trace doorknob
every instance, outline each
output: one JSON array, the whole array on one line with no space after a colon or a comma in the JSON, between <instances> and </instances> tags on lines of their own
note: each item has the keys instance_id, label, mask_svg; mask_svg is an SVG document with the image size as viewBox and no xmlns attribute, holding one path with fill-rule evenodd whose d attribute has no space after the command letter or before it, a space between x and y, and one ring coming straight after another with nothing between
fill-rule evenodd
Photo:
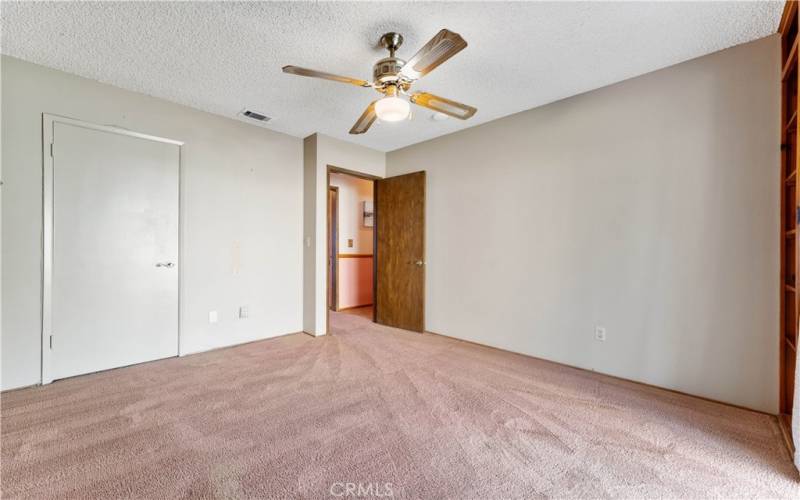
<instances>
[{"instance_id":1,"label":"doorknob","mask_svg":"<svg viewBox=\"0 0 800 500\"><path fill-rule=\"evenodd\" d=\"M160 262L155 264L156 267L162 267L171 268L175 266L176 265L172 262Z\"/></svg>"},{"instance_id":2,"label":"doorknob","mask_svg":"<svg viewBox=\"0 0 800 500\"><path fill-rule=\"evenodd\" d=\"M424 265L424 261L420 260L418 260L414 263L419 267L422 267Z\"/></svg>"}]
</instances>

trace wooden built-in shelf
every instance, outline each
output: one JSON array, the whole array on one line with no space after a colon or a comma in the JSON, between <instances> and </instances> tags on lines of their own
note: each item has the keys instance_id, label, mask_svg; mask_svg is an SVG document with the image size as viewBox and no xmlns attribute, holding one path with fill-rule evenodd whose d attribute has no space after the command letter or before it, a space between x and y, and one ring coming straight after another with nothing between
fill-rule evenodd
<instances>
[{"instance_id":1,"label":"wooden built-in shelf","mask_svg":"<svg viewBox=\"0 0 800 500\"><path fill-rule=\"evenodd\" d=\"M785 130L788 131L792 129L796 124L797 114L797 110L795 110L792 114L790 118L785 126Z\"/></svg>"},{"instance_id":2,"label":"wooden built-in shelf","mask_svg":"<svg viewBox=\"0 0 800 500\"><path fill-rule=\"evenodd\" d=\"M795 66L797 61L798 38L796 36L792 45L788 56L786 60L783 65L782 74L782 81L786 80L788 75Z\"/></svg>"},{"instance_id":3,"label":"wooden built-in shelf","mask_svg":"<svg viewBox=\"0 0 800 500\"><path fill-rule=\"evenodd\" d=\"M800 297L797 291L798 282L796 276L800 259L800 240L797 236L797 218L800 213L799 197L797 191L797 172L800 167L800 155L798 151L798 89L800 85L800 46L797 0L787 0L779 27L781 39L780 47L782 64L781 79L780 149L781 201L781 246L780 250L781 280L779 330L779 372L780 428L789 449L793 452L794 446L791 435L791 426L795 387L795 367L797 355L800 303Z\"/></svg>"}]
</instances>

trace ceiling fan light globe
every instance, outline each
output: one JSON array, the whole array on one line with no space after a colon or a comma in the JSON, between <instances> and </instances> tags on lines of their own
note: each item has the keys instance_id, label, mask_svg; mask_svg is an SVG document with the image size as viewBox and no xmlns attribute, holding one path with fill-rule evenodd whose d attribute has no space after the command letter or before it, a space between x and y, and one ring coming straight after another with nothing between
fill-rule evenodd
<instances>
[{"instance_id":1,"label":"ceiling fan light globe","mask_svg":"<svg viewBox=\"0 0 800 500\"><path fill-rule=\"evenodd\" d=\"M409 116L410 108L408 101L398 97L386 97L379 100L375 103L375 112L377 116L381 121L390 122L395 122L404 120Z\"/></svg>"}]
</instances>

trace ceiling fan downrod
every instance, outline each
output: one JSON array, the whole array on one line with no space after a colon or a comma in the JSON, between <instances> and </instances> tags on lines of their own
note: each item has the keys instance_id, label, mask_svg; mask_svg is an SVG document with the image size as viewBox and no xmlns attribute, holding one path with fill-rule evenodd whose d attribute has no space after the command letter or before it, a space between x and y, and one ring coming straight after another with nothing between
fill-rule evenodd
<instances>
[{"instance_id":1,"label":"ceiling fan downrod","mask_svg":"<svg viewBox=\"0 0 800 500\"><path fill-rule=\"evenodd\" d=\"M401 46L403 42L403 38L401 34L394 32L389 32L382 35L379 42L381 46L389 50L391 59L395 57L395 53L400 46Z\"/></svg>"}]
</instances>

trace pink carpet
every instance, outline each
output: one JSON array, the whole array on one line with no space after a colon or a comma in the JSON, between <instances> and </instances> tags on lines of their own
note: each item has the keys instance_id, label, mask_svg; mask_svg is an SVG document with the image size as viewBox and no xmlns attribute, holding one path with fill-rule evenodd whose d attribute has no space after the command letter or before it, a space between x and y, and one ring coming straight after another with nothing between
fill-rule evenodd
<instances>
[{"instance_id":1,"label":"pink carpet","mask_svg":"<svg viewBox=\"0 0 800 500\"><path fill-rule=\"evenodd\" d=\"M601 498L800 498L798 478L771 417L433 335L421 335L380 327L356 315L334 314L334 335L317 339L299 334L187 357L156 362L60 381L48 386L8 392L2 395L2 490L3 498L248 498L388 496L418 498Z\"/></svg>"}]
</instances>

